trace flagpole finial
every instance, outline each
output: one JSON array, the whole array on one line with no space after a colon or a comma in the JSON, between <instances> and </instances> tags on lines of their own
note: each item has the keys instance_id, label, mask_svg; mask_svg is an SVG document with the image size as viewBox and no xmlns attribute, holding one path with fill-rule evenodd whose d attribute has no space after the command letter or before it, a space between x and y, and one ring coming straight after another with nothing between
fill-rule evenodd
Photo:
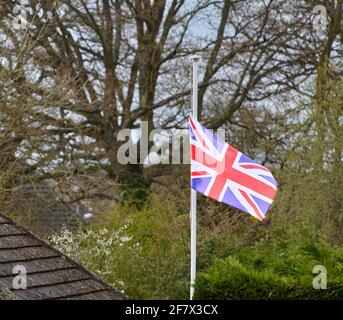
<instances>
[{"instance_id":1,"label":"flagpole finial","mask_svg":"<svg viewBox=\"0 0 343 320\"><path fill-rule=\"evenodd\" d=\"M201 58L201 56L197 55L193 55L189 58L194 62L196 62L200 60Z\"/></svg>"}]
</instances>

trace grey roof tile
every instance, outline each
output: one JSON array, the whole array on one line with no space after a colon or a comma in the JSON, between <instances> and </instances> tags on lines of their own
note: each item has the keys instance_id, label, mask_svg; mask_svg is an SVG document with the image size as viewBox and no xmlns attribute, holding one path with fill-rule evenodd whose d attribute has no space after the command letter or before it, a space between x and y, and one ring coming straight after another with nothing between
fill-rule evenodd
<instances>
[{"instance_id":1,"label":"grey roof tile","mask_svg":"<svg viewBox=\"0 0 343 320\"><path fill-rule=\"evenodd\" d=\"M25 229L1 214L0 216L0 289L9 289L13 295L15 299L23 300L62 299L99 300L120 300L124 298L122 293L114 289L99 279L94 275ZM13 289L12 282L14 277L13 268L18 264L27 268L27 289L22 290L17 290Z\"/></svg>"}]
</instances>

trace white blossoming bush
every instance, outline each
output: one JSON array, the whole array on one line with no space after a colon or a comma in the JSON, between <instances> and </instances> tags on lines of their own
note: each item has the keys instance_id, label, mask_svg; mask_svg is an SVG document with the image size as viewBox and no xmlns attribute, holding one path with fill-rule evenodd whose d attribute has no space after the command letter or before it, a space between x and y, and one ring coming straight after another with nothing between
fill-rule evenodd
<instances>
[{"instance_id":1,"label":"white blossoming bush","mask_svg":"<svg viewBox=\"0 0 343 320\"><path fill-rule=\"evenodd\" d=\"M101 226L89 226L84 229L74 233L67 230L61 232L50 237L51 244L72 258L89 270L93 272L115 288L124 292L127 298L140 299L161 299L188 298L189 250L189 217L188 212L183 212L175 205L178 201L164 197L162 201L156 197L151 197L144 207L138 208L124 205L108 213L103 217Z\"/></svg>"},{"instance_id":2,"label":"white blossoming bush","mask_svg":"<svg viewBox=\"0 0 343 320\"><path fill-rule=\"evenodd\" d=\"M133 248L138 249L138 244L128 244L133 239L125 233L129 225L125 225L115 232L110 230L106 227L102 227L94 230L90 229L84 230L74 233L66 229L57 234L53 234L49 239L52 245L59 250L80 263L88 269L91 270L111 285L124 293L124 282L118 278L114 277L112 267L114 262L113 259L117 256L119 251L126 247L132 246Z\"/></svg>"}]
</instances>

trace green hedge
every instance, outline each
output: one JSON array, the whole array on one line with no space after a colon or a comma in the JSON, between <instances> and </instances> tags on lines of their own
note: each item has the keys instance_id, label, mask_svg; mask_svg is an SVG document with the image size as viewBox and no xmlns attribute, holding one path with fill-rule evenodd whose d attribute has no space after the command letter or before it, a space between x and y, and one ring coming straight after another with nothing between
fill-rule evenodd
<instances>
[{"instance_id":1,"label":"green hedge","mask_svg":"<svg viewBox=\"0 0 343 320\"><path fill-rule=\"evenodd\" d=\"M333 249L320 241L318 242L302 243L297 245L286 247L279 245L275 247L265 247L261 245L249 250L239 252L223 260L218 260L205 272L198 274L195 298L200 299L248 299L261 299L265 300L274 299L280 300L291 299L343 299L343 279L342 275L343 267L343 253L341 249ZM327 289L313 290L313 267L317 265L324 265L327 270Z\"/></svg>"}]
</instances>

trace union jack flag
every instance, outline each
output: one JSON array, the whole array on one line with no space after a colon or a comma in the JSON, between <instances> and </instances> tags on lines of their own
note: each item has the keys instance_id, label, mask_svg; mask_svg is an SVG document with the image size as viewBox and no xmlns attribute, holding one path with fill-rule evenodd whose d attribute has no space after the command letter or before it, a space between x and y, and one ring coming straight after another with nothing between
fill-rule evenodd
<instances>
[{"instance_id":1,"label":"union jack flag","mask_svg":"<svg viewBox=\"0 0 343 320\"><path fill-rule=\"evenodd\" d=\"M264 218L275 196L277 188L277 183L270 170L263 166L258 164L248 157L220 139L190 116L189 123L191 154L191 188L209 197L232 206L250 214L262 221Z\"/></svg>"}]
</instances>

